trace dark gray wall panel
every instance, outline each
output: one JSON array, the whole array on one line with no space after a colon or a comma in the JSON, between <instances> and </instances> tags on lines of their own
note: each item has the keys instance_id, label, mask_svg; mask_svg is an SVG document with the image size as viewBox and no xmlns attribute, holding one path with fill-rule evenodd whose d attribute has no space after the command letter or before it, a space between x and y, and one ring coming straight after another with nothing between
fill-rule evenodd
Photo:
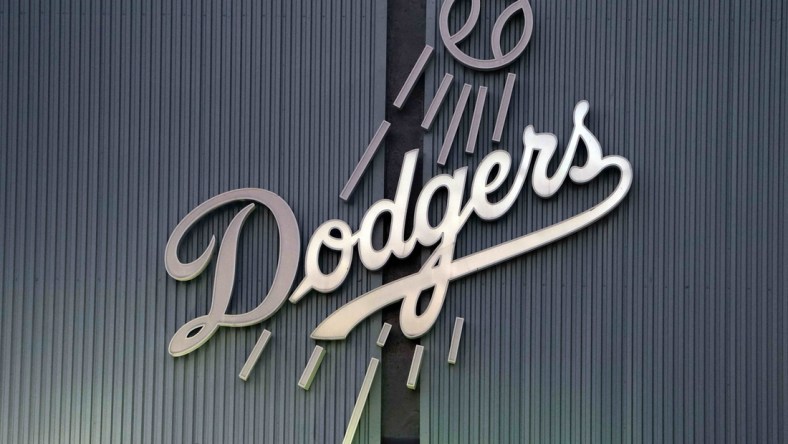
<instances>
[{"instance_id":1,"label":"dark gray wall panel","mask_svg":"<svg viewBox=\"0 0 788 444\"><path fill-rule=\"evenodd\" d=\"M502 145L518 162L522 152L522 130L529 124L558 136L561 155L572 128L572 108L582 98L592 103L588 124L608 154L620 154L632 161L635 177L629 196L618 209L588 229L524 257L451 284L444 310L434 330L424 339L426 358L420 383L422 442L788 442L788 330L788 276L788 239L785 235L788 160L783 151L788 113L788 7L783 1L532 1L536 29L524 56L505 71L476 75L454 62L441 44L436 21L441 1L428 3L427 41L437 49L425 87L426 108L444 72L455 73L455 83L447 103L456 103L462 81L489 86L488 109L497 109L506 71L519 75ZM541 200L527 187L510 213L494 224L473 220L459 237L456 258L548 225L591 207L612 190L618 178L612 173L586 186L566 185L553 199ZM432 132L425 135L425 179L469 164L472 169L490 150L495 114L486 111L475 156L462 153L471 117L466 116L445 169L434 164L451 113L445 107ZM488 51L490 29L501 8L484 4L479 28L471 39L469 52ZM445 363L455 316L467 319L457 366Z\"/></svg>"},{"instance_id":2,"label":"dark gray wall panel","mask_svg":"<svg viewBox=\"0 0 788 444\"><path fill-rule=\"evenodd\" d=\"M386 4L382 2L241 1L0 2L0 307L0 442L331 442L341 439L379 331L379 320L366 323L344 343L329 344L323 365L309 393L295 385L314 345L307 334L336 307L380 283L380 276L356 269L335 296L310 296L297 306L288 304L265 325L274 335L247 384L236 377L262 328L222 329L208 344L186 357L175 359L166 353L170 336L186 321L209 310L212 268L193 282L178 283L166 275L162 258L169 231L197 204L221 192L247 186L271 189L290 203L300 223L303 244L316 226L327 218L343 218L355 227L369 203L382 196L382 157L358 187L352 206L339 202L338 193L384 114ZM239 313L255 307L272 281L278 245L275 225L266 210L254 213L242 236L237 284L231 310ZM237 208L219 211L189 237L182 254L194 259L214 233L221 235ZM365 441L379 440L380 393L376 384L359 435Z\"/></svg>"}]
</instances>

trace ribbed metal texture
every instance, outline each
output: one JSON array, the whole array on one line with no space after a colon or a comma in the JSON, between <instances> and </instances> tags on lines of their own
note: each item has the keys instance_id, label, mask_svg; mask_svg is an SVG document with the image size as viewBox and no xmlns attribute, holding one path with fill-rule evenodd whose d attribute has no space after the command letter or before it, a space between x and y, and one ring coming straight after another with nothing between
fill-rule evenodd
<instances>
[{"instance_id":1,"label":"ribbed metal texture","mask_svg":"<svg viewBox=\"0 0 788 444\"><path fill-rule=\"evenodd\" d=\"M342 437L379 332L380 318L363 324L346 342L324 344L327 353L309 393L295 385L314 347L309 332L336 307L380 283L380 277L355 268L337 294L309 296L297 306L287 303L274 318L257 327L220 330L205 346L185 357L174 359L166 351L171 335L185 322L208 311L213 280L213 266L193 282L181 283L167 277L163 263L164 246L173 227L195 206L218 193L241 187L261 187L280 194L292 207L299 222L304 246L311 232L325 219L342 218L355 227L370 202L382 197L383 158L378 158L347 205L337 195L384 114L386 4L382 2L241 1L0 2L0 289L0 442L338 442ZM279 246L274 221L266 210L253 213L242 234L232 312L240 313L257 306L272 281ZM219 238L239 207L220 210L191 234L181 252L184 259L196 258L214 233ZM380 392L375 384L358 435L361 441L379 442ZM274 334L246 384L237 376L263 327Z\"/></svg>"},{"instance_id":2,"label":"ribbed metal texture","mask_svg":"<svg viewBox=\"0 0 788 444\"><path fill-rule=\"evenodd\" d=\"M426 352L420 381L422 442L788 442L788 272L788 237L784 232L788 215L788 157L784 152L788 113L788 5L781 1L531 1L536 29L524 56L508 68L491 74L472 73L453 61L441 44L436 21L441 1L429 1L427 42L437 48L425 89L425 109L446 71L455 74L455 84L432 131L425 136L425 179L467 165L474 166L495 147L490 140L507 71L518 75L501 147L511 152L518 163L522 153L522 130L528 125L558 135L561 156L572 129L572 109L579 100L588 99L592 106L587 124L600 140L605 153L626 156L634 167L634 186L620 208L586 230L526 256L451 284L443 312L433 332L421 340ZM584 186L567 184L553 199L542 200L527 185L512 211L496 223L472 220L459 237L456 258L565 219L594 205L611 192L618 178L612 173ZM470 119L467 111L445 169L434 163L463 81L490 89L475 155L463 154ZM503 7L499 2L483 2L479 27L464 47L470 54L489 56L489 31ZM466 318L456 366L446 364L454 320L458 316ZM457 30L468 9L451 16Z\"/></svg>"}]
</instances>

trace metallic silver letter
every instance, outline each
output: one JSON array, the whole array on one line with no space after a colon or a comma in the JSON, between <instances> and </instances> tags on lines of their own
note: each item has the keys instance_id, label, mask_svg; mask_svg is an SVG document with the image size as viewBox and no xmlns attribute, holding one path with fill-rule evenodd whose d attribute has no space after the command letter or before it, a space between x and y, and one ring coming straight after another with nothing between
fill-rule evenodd
<instances>
[{"instance_id":1,"label":"metallic silver letter","mask_svg":"<svg viewBox=\"0 0 788 444\"><path fill-rule=\"evenodd\" d=\"M350 269L353 257L353 247L356 242L349 226L342 220L329 220L316 229L310 240L305 257L305 277L290 297L290 301L294 303L298 301L312 289L325 293L333 291L339 287L345 279ZM341 253L340 259L334 271L325 275L320 268L318 260L320 251L323 246ZM340 235L335 238L332 232L336 232Z\"/></svg>"},{"instance_id":2,"label":"metallic silver letter","mask_svg":"<svg viewBox=\"0 0 788 444\"><path fill-rule=\"evenodd\" d=\"M174 356L181 356L190 353L208 341L220 326L241 327L256 324L270 317L279 309L286 298L297 272L300 250L300 236L297 221L289 206L281 197L267 190L247 188L230 191L213 197L192 210L175 228L166 246L164 262L169 275L177 280L186 281L196 277L208 266L215 246L215 237L212 237L206 250L195 261L185 264L180 261L177 253L180 242L192 226L209 213L229 203L251 201L232 221L226 231L217 258L212 303L208 314L193 319L182 326L173 336L169 345L169 353ZM276 220L280 237L279 259L276 273L269 292L255 309L243 314L226 314L232 293L235 275L237 244L243 224L257 203L270 209Z\"/></svg>"}]
</instances>

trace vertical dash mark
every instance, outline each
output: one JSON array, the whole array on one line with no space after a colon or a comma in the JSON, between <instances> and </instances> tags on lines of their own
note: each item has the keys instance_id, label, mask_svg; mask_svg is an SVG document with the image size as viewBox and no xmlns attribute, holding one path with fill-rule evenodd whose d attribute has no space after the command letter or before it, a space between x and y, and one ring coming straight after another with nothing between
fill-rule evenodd
<instances>
[{"instance_id":1,"label":"vertical dash mark","mask_svg":"<svg viewBox=\"0 0 788 444\"><path fill-rule=\"evenodd\" d=\"M387 340L389 334L392 327L392 325L388 323L384 323L379 334L379 336L376 342L376 346L382 347L384 346Z\"/></svg>"},{"instance_id":2,"label":"vertical dash mark","mask_svg":"<svg viewBox=\"0 0 788 444\"><path fill-rule=\"evenodd\" d=\"M485 86L481 86L478 91L468 138L466 145L465 152L470 154L474 153L478 136L478 134L487 93L487 89Z\"/></svg>"},{"instance_id":3,"label":"vertical dash mark","mask_svg":"<svg viewBox=\"0 0 788 444\"><path fill-rule=\"evenodd\" d=\"M368 397L371 386L375 376L379 361L377 358L371 358L370 363L367 370L355 404L343 440L343 444L351 444L353 440L356 431Z\"/></svg>"},{"instance_id":4,"label":"vertical dash mark","mask_svg":"<svg viewBox=\"0 0 788 444\"><path fill-rule=\"evenodd\" d=\"M271 332L266 329L264 329L253 348L245 363L242 368L241 372L239 374L239 378L246 382L249 376L266 346L271 334Z\"/></svg>"},{"instance_id":5,"label":"vertical dash mark","mask_svg":"<svg viewBox=\"0 0 788 444\"><path fill-rule=\"evenodd\" d=\"M441 106L450 87L453 80L453 74L445 73L443 78L429 107L421 124L421 127L426 130L429 130L439 109Z\"/></svg>"},{"instance_id":6,"label":"vertical dash mark","mask_svg":"<svg viewBox=\"0 0 788 444\"><path fill-rule=\"evenodd\" d=\"M340 194L340 198L345 201L349 199L358 183L381 144L387 133L390 126L389 122L384 120L379 127L352 173L348 181Z\"/></svg>"},{"instance_id":7,"label":"vertical dash mark","mask_svg":"<svg viewBox=\"0 0 788 444\"><path fill-rule=\"evenodd\" d=\"M305 390L309 390L325 354L325 350L320 346L315 346L312 354L298 382L298 386Z\"/></svg>"},{"instance_id":8,"label":"vertical dash mark","mask_svg":"<svg viewBox=\"0 0 788 444\"><path fill-rule=\"evenodd\" d=\"M508 73L497 117L492 140L497 143L501 141L502 134L509 107L514 85L517 76L513 73Z\"/></svg>"},{"instance_id":9,"label":"vertical dash mark","mask_svg":"<svg viewBox=\"0 0 788 444\"><path fill-rule=\"evenodd\" d=\"M460 317L456 317L455 321L448 358L448 363L452 365L456 363L458 352L464 321L464 319Z\"/></svg>"},{"instance_id":10,"label":"vertical dash mark","mask_svg":"<svg viewBox=\"0 0 788 444\"><path fill-rule=\"evenodd\" d=\"M416 345L413 358L410 369L407 381L407 387L412 390L416 390L421 365L424 348L422 345Z\"/></svg>"},{"instance_id":11,"label":"vertical dash mark","mask_svg":"<svg viewBox=\"0 0 788 444\"><path fill-rule=\"evenodd\" d=\"M429 45L425 45L424 49L414 65L393 104L397 108L401 109L423 71L433 52L433 47Z\"/></svg>"},{"instance_id":12,"label":"vertical dash mark","mask_svg":"<svg viewBox=\"0 0 788 444\"><path fill-rule=\"evenodd\" d=\"M439 154L437 163L442 166L445 164L452 146L462 117L472 88L470 84L465 84L463 88L453 114Z\"/></svg>"}]
</instances>

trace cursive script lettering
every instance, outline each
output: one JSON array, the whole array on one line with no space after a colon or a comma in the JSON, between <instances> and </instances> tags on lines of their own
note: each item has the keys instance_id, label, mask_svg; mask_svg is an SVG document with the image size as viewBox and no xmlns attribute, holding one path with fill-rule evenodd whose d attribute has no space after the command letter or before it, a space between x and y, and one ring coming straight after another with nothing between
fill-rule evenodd
<instances>
[{"instance_id":1,"label":"cursive script lettering","mask_svg":"<svg viewBox=\"0 0 788 444\"><path fill-rule=\"evenodd\" d=\"M194 209L176 226L165 248L165 267L170 276L181 281L191 280L201 274L209 264L215 245L215 237L212 237L206 250L194 261L184 264L179 260L177 251L181 241L190 228L205 216L219 208L232 203L253 201L233 218L222 240L217 259L211 307L208 314L193 319L182 326L173 336L169 345L169 353L174 356L182 356L198 348L210 339L220 326L239 327L257 324L275 314L284 302L297 272L300 250L300 235L296 218L288 205L281 197L267 190L247 188L230 191L211 198ZM254 209L256 204L263 205L271 211L277 223L280 237L279 259L275 276L269 292L256 308L244 314L226 314L234 286L237 246L241 230L246 219Z\"/></svg>"},{"instance_id":2,"label":"cursive script lettering","mask_svg":"<svg viewBox=\"0 0 788 444\"><path fill-rule=\"evenodd\" d=\"M413 233L405 239L405 218L419 151L409 151L405 157L395 197L378 201L367 210L356 233L342 220L329 220L315 230L306 249L303 279L290 296L290 302L297 303L312 290L328 294L342 285L352 265L353 249L357 248L362 265L369 270L381 269L392 256L403 258L413 253L417 244L435 248L419 272L379 287L342 306L323 321L311 334L313 339L342 340L362 321L387 305L401 301L400 325L404 334L412 338L421 336L430 330L440 314L451 281L534 250L584 228L601 218L617 206L626 195L632 182L632 168L627 160L619 156L604 156L599 142L583 122L591 107L586 100L576 104L573 115L574 128L565 153L553 175L548 175L547 168L557 149L557 138L553 134L536 132L530 125L523 132L523 154L511 187L499 201L491 202L488 197L503 186L513 166L509 152L498 150L487 155L478 166L467 202L463 203L468 171L467 167L436 176L425 184L416 201ZM194 262L182 263L176 254L182 238L199 220L216 209L234 202L251 202L234 217L225 233L218 254L210 313L188 321L173 335L168 351L175 356L187 354L204 344L221 326L240 327L259 323L276 313L288 295L297 271L300 251L300 237L296 218L285 201L274 193L260 189L240 189L218 195L195 208L175 228L166 246L165 265L169 275L178 280L189 280L201 274L210 262L216 242L213 236L206 249ZM607 168L619 169L619 183L611 194L594 207L556 224L458 259L454 259L456 239L472 214L489 221L502 217L513 206L524 186L534 156L531 185L536 195L546 198L554 195L568 179L579 184L591 181ZM243 314L226 314L234 283L237 245L244 222L258 204L267 207L275 216L280 236L279 263L270 290L255 309ZM391 219L387 242L379 249L372 244L372 233L376 224L387 212ZM443 189L448 195L442 219L435 226L429 220L429 208L437 192ZM335 268L326 274L321 270L318 260L323 247L339 252L340 258ZM587 162L581 166L571 166L581 140L587 150ZM426 309L420 315L417 310L420 293L432 289L432 296Z\"/></svg>"},{"instance_id":3,"label":"cursive script lettering","mask_svg":"<svg viewBox=\"0 0 788 444\"><path fill-rule=\"evenodd\" d=\"M387 305L401 301L400 326L407 337L419 337L431 329L441 311L449 282L538 248L580 230L602 217L618 205L626 195L632 182L632 169L628 161L621 156L603 156L600 143L583 122L590 108L588 101L581 101L576 105L573 116L574 128L565 153L555 173L550 177L546 169L557 149L557 138L552 134L535 132L532 126L526 128L523 135L524 152L512 186L501 201L491 203L487 196L502 187L511 168L512 158L507 151L493 151L482 161L474 178L470 198L462 207L467 168L460 168L451 175L437 175L425 185L417 200L414 218L414 229L410 239L404 240L404 215L419 150L410 151L406 155L395 201L383 200L372 206L365 215L357 232L353 234L346 222L335 220L327 221L313 235L307 248L305 276L289 299L295 304L310 291L329 292L335 290L344 280L351 265L353 247L357 244L360 259L366 268L375 270L382 266L392 254L398 257L408 256L418 243L426 247L437 247L419 272L387 284L360 296L337 310L321 323L312 333L313 339L334 340L344 339L360 322ZM457 236L471 215L475 214L485 220L496 220L511 208L525 184L529 166L535 152L536 156L532 176L532 187L537 195L546 198L555 194L568 177L573 183L585 183L594 179L604 170L611 167L620 170L620 180L615 190L599 204L573 217L540 230L462 258L455 261L454 252ZM371 242L371 231L379 217L386 211L391 212L392 220L387 245L376 251ZM434 227L429 223L428 210L435 193L442 188L449 193L443 220ZM324 274L317 264L318 254L323 247L341 252L339 264L332 273ZM586 147L588 158L583 166L571 166L580 140ZM417 313L419 295L430 288L433 292L429 304L422 314Z\"/></svg>"}]
</instances>

